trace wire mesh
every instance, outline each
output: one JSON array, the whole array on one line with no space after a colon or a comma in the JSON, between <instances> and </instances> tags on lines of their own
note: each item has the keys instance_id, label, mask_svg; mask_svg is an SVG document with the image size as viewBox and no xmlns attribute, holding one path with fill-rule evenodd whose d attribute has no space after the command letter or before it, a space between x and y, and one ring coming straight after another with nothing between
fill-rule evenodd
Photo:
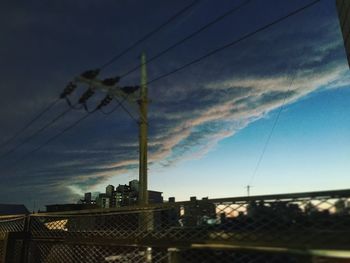
<instances>
[{"instance_id":1,"label":"wire mesh","mask_svg":"<svg viewBox=\"0 0 350 263\"><path fill-rule=\"evenodd\" d=\"M20 263L22 258L22 253L23 243L24 241L19 239L17 240L15 240L9 250L10 251L7 251L6 261L5 263L9 262L14 263Z\"/></svg>"},{"instance_id":2,"label":"wire mesh","mask_svg":"<svg viewBox=\"0 0 350 263\"><path fill-rule=\"evenodd\" d=\"M348 235L350 230L350 219L349 198L343 198L316 197L312 198L304 198L265 200L253 200L246 202L216 203L216 210L219 218L214 219L214 224L210 232L210 239L221 240L226 240L244 243L245 242L266 244L279 246L298 247L306 246L316 248L337 248L344 247L345 244L350 244L350 236Z\"/></svg>"},{"instance_id":3,"label":"wire mesh","mask_svg":"<svg viewBox=\"0 0 350 263\"><path fill-rule=\"evenodd\" d=\"M287 254L279 254L256 252L241 252L226 250L219 250L216 249L212 250L190 250L180 251L178 257L178 262L187 263L195 263L199 262L204 263L233 263L231 262L240 263L296 263L305 262L306 258L300 256Z\"/></svg>"},{"instance_id":4,"label":"wire mesh","mask_svg":"<svg viewBox=\"0 0 350 263\"><path fill-rule=\"evenodd\" d=\"M3 241L0 237L0 263L3 263L4 247L4 239Z\"/></svg>"},{"instance_id":5,"label":"wire mesh","mask_svg":"<svg viewBox=\"0 0 350 263\"><path fill-rule=\"evenodd\" d=\"M31 243L30 258L29 263L34 262L56 263L63 262L69 263L82 262L133 262L138 263L151 262L158 263L167 262L167 255L166 250L156 249L148 247L125 247L105 245L81 244L71 244L52 242L44 242L36 241Z\"/></svg>"},{"instance_id":6,"label":"wire mesh","mask_svg":"<svg viewBox=\"0 0 350 263\"><path fill-rule=\"evenodd\" d=\"M30 222L30 229L31 233L34 238L59 238L74 237L89 238L93 237L98 238L104 237L105 238L132 239L138 239L148 237L151 233L158 237L161 234L162 230L177 224L176 217L171 217L173 209L150 209L143 211L119 212L97 214L57 215L42 215L38 214L31 217Z\"/></svg>"},{"instance_id":7,"label":"wire mesh","mask_svg":"<svg viewBox=\"0 0 350 263\"><path fill-rule=\"evenodd\" d=\"M6 233L11 232L20 232L24 231L26 217L24 216L8 216L4 217L0 217L0 239L4 239Z\"/></svg>"},{"instance_id":8,"label":"wire mesh","mask_svg":"<svg viewBox=\"0 0 350 263\"><path fill-rule=\"evenodd\" d=\"M0 263L4 263L5 252L6 254L6 262L20 262L22 254L23 240L19 239L20 240L11 240L12 244L8 239L8 233L20 233L24 232L26 216L18 216L1 216L0 219ZM7 243L7 251L4 250Z\"/></svg>"},{"instance_id":9,"label":"wire mesh","mask_svg":"<svg viewBox=\"0 0 350 263\"><path fill-rule=\"evenodd\" d=\"M304 262L305 257L310 262L311 258L300 256L301 252L308 254L313 250L343 250L350 251L350 190L344 191L234 198L197 200L193 197L190 202L167 203L145 207L134 207L105 210L101 209L88 211L34 214L29 216L28 230L30 234L27 249L27 262L168 262ZM24 218L8 218L0 220L0 235L10 231L24 231ZM283 252L279 251L283 247Z\"/></svg>"}]
</instances>

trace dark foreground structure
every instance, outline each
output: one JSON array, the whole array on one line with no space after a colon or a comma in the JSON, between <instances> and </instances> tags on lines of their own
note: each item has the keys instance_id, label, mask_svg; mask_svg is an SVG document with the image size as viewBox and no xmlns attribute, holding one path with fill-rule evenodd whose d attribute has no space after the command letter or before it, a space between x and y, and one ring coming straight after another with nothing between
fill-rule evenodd
<instances>
[{"instance_id":1,"label":"dark foreground structure","mask_svg":"<svg viewBox=\"0 0 350 263\"><path fill-rule=\"evenodd\" d=\"M144 262L165 263L194 262L199 263L222 262L350 262L350 190L335 191L214 199L207 199L198 200L194 198L187 202L171 202L140 207L136 206L106 209L98 209L53 213L42 213L26 215L0 216L0 262L50 262Z\"/></svg>"}]
</instances>

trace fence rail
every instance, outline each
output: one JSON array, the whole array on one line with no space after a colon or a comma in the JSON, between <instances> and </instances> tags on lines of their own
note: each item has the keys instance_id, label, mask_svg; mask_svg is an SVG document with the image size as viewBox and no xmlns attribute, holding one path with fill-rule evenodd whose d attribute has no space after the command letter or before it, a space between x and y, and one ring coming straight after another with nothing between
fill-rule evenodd
<instances>
[{"instance_id":1,"label":"fence rail","mask_svg":"<svg viewBox=\"0 0 350 263\"><path fill-rule=\"evenodd\" d=\"M215 199L192 200L185 202L167 203L142 207L129 207L61 212L11 216L0 216L0 262L156 262L311 262L311 259L326 257L329 263L334 258L338 258L336 262L340 262L341 258L350 258L350 190L331 191Z\"/></svg>"}]
</instances>

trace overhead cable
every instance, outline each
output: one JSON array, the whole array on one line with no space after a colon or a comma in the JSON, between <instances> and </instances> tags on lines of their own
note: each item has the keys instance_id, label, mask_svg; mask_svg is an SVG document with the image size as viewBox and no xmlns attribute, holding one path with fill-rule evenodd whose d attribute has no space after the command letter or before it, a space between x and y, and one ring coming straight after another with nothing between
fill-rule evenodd
<instances>
[{"instance_id":1,"label":"overhead cable","mask_svg":"<svg viewBox=\"0 0 350 263\"><path fill-rule=\"evenodd\" d=\"M195 0L169 18L164 22L160 25L146 34L141 38L136 41L128 47L118 54L114 56L109 60L100 66L100 69L103 69L107 67L116 61L121 57L143 42L160 31L162 29L168 25L173 21L177 19L177 18L200 2L200 0Z\"/></svg>"},{"instance_id":2,"label":"overhead cable","mask_svg":"<svg viewBox=\"0 0 350 263\"><path fill-rule=\"evenodd\" d=\"M5 146L15 139L25 131L32 125L41 117L47 112L51 110L60 100L61 99L57 99L53 101L46 107L40 112L24 126L16 132L15 132L13 136L12 136L0 145L0 149L1 148Z\"/></svg>"},{"instance_id":3,"label":"overhead cable","mask_svg":"<svg viewBox=\"0 0 350 263\"><path fill-rule=\"evenodd\" d=\"M216 18L210 22L206 24L197 30L193 32L184 38L178 41L147 60L147 64L148 64L172 50L178 46L184 43L215 24L219 22L228 16L233 14L235 13L252 1L253 0L246 0L239 5L234 7ZM141 64L127 71L120 76L124 77L139 69L142 65Z\"/></svg>"},{"instance_id":4,"label":"overhead cable","mask_svg":"<svg viewBox=\"0 0 350 263\"><path fill-rule=\"evenodd\" d=\"M297 14L311 7L321 1L322 0L316 0L295 10L263 26L258 28L252 32L248 33L243 36L228 43L218 48L213 50L210 52L191 61L169 72L161 75L149 81L147 84L150 84L160 80L167 77L180 71L209 57L217 53L233 46L241 42L246 39L250 38L256 34L261 32Z\"/></svg>"},{"instance_id":5,"label":"overhead cable","mask_svg":"<svg viewBox=\"0 0 350 263\"><path fill-rule=\"evenodd\" d=\"M31 140L36 136L44 131L55 123L60 119L67 113L72 109L70 108L68 108L55 117L54 119L47 123L42 127L36 131L31 135L11 149L0 156L0 158L3 158L15 151L23 145L27 143Z\"/></svg>"}]
</instances>

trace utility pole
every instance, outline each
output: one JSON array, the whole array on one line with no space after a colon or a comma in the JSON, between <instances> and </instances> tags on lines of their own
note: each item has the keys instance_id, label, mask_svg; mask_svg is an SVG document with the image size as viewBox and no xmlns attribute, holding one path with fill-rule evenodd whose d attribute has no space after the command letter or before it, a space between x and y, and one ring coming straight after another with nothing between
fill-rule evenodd
<instances>
[{"instance_id":1,"label":"utility pole","mask_svg":"<svg viewBox=\"0 0 350 263\"><path fill-rule=\"evenodd\" d=\"M148 98L147 77L146 60L146 56L144 52L141 55L141 71L140 92L140 96L138 101L139 109L139 189L138 204L141 206L147 206L149 202L148 193L148 126L148 105L149 101ZM142 231L152 231L154 226L154 217L153 212L144 211L146 212L140 212L139 223ZM152 248L148 246L145 250L145 262L152 262Z\"/></svg>"},{"instance_id":2,"label":"utility pole","mask_svg":"<svg viewBox=\"0 0 350 263\"><path fill-rule=\"evenodd\" d=\"M140 98L138 102L139 106L139 111L140 115L139 120L139 199L138 201L141 206L147 205L149 200L148 195L148 162L147 158L148 150L148 117L147 119L148 111L148 96L147 79L146 60L146 56L144 51L141 56L141 73L140 94Z\"/></svg>"},{"instance_id":3,"label":"utility pole","mask_svg":"<svg viewBox=\"0 0 350 263\"><path fill-rule=\"evenodd\" d=\"M146 58L144 51L141 55L141 75L140 86L135 86L119 87L118 83L120 78L118 77L101 80L96 78L99 73L99 70L90 70L83 73L79 76L75 78L74 82L87 84L90 88L83 94L78 102L86 107L86 102L94 93L97 90L107 93L107 97L102 101L100 105L105 106L114 98L119 99L127 99L127 101L133 104L138 104L139 108L139 119L138 123L139 127L139 190L138 203L141 207L147 205L149 200L148 195L148 174L147 176L148 168L147 166L148 162L147 158L148 148L148 102L149 104L148 96L147 81ZM72 87L69 86L61 96L64 97L71 93ZM138 96L137 94L136 90L140 90Z\"/></svg>"}]
</instances>

